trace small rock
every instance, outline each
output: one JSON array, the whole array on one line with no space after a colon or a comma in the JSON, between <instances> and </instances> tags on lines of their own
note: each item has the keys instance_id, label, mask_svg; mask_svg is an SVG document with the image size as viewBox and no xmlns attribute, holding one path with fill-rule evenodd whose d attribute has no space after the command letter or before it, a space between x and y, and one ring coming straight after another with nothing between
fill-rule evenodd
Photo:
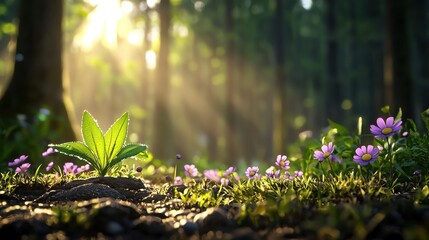
<instances>
[{"instance_id":1,"label":"small rock","mask_svg":"<svg viewBox=\"0 0 429 240\"><path fill-rule=\"evenodd\" d=\"M201 232L205 233L205 232L217 230L223 230L230 227L234 226L233 222L227 218L227 213L224 209L220 208L210 208L205 211L196 215L195 214L194 221L199 227Z\"/></svg>"},{"instance_id":2,"label":"small rock","mask_svg":"<svg viewBox=\"0 0 429 240\"><path fill-rule=\"evenodd\" d=\"M106 228L104 232L109 235L113 236L118 235L124 232L124 227L122 225L115 221L109 221L106 226Z\"/></svg>"},{"instance_id":3,"label":"small rock","mask_svg":"<svg viewBox=\"0 0 429 240\"><path fill-rule=\"evenodd\" d=\"M163 223L161 218L153 216L143 216L138 219L134 221L134 225L133 229L134 229L144 234L146 234L156 236L161 236L166 234L166 227Z\"/></svg>"},{"instance_id":4,"label":"small rock","mask_svg":"<svg viewBox=\"0 0 429 240\"><path fill-rule=\"evenodd\" d=\"M188 236L190 236L196 233L198 229L198 227L196 223L189 221L185 221L187 222L180 227L184 230L184 233Z\"/></svg>"},{"instance_id":5,"label":"small rock","mask_svg":"<svg viewBox=\"0 0 429 240\"><path fill-rule=\"evenodd\" d=\"M91 200L89 199L108 197L116 199L124 199L126 198L117 191L106 185L89 183L88 184L80 185L75 187L68 190L61 191L47 198L48 201L66 201L87 200Z\"/></svg>"},{"instance_id":6,"label":"small rock","mask_svg":"<svg viewBox=\"0 0 429 240\"><path fill-rule=\"evenodd\" d=\"M242 227L244 228L239 228L232 232L231 235L232 235L231 239L234 240L257 240L261 239L255 231L248 227Z\"/></svg>"}]
</instances>

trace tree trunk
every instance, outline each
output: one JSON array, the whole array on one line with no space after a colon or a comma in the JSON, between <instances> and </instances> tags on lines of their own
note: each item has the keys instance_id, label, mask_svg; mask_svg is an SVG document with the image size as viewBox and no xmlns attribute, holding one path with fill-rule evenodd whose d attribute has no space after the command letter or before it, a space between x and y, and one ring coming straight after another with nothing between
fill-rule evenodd
<instances>
[{"instance_id":1,"label":"tree trunk","mask_svg":"<svg viewBox=\"0 0 429 240\"><path fill-rule=\"evenodd\" d=\"M395 114L398 109L402 108L404 118L414 118L413 93L412 77L410 67L410 29L408 21L409 18L410 2L405 0L388 0L386 3L386 22L385 69L385 87L387 92L386 103L390 105L393 109L392 114Z\"/></svg>"},{"instance_id":2,"label":"tree trunk","mask_svg":"<svg viewBox=\"0 0 429 240\"><path fill-rule=\"evenodd\" d=\"M232 37L234 32L234 23L233 16L234 0L225 0L225 19L226 41L226 52L225 56L226 70L226 130L225 138L226 142L226 155L230 160L230 162L235 162L239 159L237 159L236 126L236 119L235 110L236 104L234 95L235 93L235 83L234 76L235 62L234 55L235 43Z\"/></svg>"},{"instance_id":3,"label":"tree trunk","mask_svg":"<svg viewBox=\"0 0 429 240\"><path fill-rule=\"evenodd\" d=\"M337 25L336 8L336 0L327 0L327 20L326 18L328 39L327 46L327 59L328 79L327 100L327 104L326 108L328 113L328 118L333 120L338 121L342 120L341 111L342 111L341 104L342 99L341 96L341 86L339 81L337 68L338 46L336 38Z\"/></svg>"},{"instance_id":4,"label":"tree trunk","mask_svg":"<svg viewBox=\"0 0 429 240\"><path fill-rule=\"evenodd\" d=\"M169 112L169 95L170 91L169 74L169 65L168 58L169 54L170 38L169 30L171 21L170 6L170 0L161 0L159 7L160 27L160 46L157 65L157 73L155 87L155 101L154 116L155 132L152 134L153 140L151 148L155 158L164 159L172 158L174 156L172 143L171 139L173 139L171 125L171 120Z\"/></svg>"},{"instance_id":5,"label":"tree trunk","mask_svg":"<svg viewBox=\"0 0 429 240\"><path fill-rule=\"evenodd\" d=\"M64 141L76 139L67 112L64 99L66 96L62 81L62 34L63 0L52 1L48 0L33 0L31 1L21 1L19 9L19 29L17 41L16 58L13 76L4 95L0 101L0 115L2 119L8 119L12 120L19 114L24 114L31 120L41 108L48 108L51 112L53 117L52 130L58 131L60 135L59 139L49 139L52 140Z\"/></svg>"},{"instance_id":6,"label":"tree trunk","mask_svg":"<svg viewBox=\"0 0 429 240\"><path fill-rule=\"evenodd\" d=\"M274 131L273 135L274 147L274 153L282 153L286 146L287 127L286 116L286 105L288 96L287 95L287 88L286 90L287 82L286 75L284 70L285 64L285 59L284 24L284 0L276 0L276 5L275 14L273 18L273 35L275 55L275 84L273 104L274 114Z\"/></svg>"},{"instance_id":7,"label":"tree trunk","mask_svg":"<svg viewBox=\"0 0 429 240\"><path fill-rule=\"evenodd\" d=\"M416 59L417 65L416 67L417 71L416 75L418 79L418 82L416 78L416 88L418 93L415 99L415 109L420 112L426 110L429 106L429 94L427 94L427 90L429 86L429 32L426 26L427 26L429 22L427 10L429 6L428 2L425 0L417 0L412 2L414 3L414 11L415 21L413 25L416 42Z\"/></svg>"}]
</instances>

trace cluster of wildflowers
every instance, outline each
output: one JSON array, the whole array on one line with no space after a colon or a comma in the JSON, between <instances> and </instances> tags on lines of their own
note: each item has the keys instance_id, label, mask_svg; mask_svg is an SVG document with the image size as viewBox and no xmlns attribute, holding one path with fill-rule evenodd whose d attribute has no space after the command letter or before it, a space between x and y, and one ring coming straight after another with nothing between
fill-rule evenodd
<instances>
[{"instance_id":1,"label":"cluster of wildflowers","mask_svg":"<svg viewBox=\"0 0 429 240\"><path fill-rule=\"evenodd\" d=\"M66 162L63 167L63 173L66 175L70 175L79 174L88 170L89 170L90 167L89 164L84 165L80 167L71 162Z\"/></svg>"},{"instance_id":2,"label":"cluster of wildflowers","mask_svg":"<svg viewBox=\"0 0 429 240\"><path fill-rule=\"evenodd\" d=\"M15 159L11 162L8 163L9 168L10 167L17 166L23 162L28 158L28 155L21 155L20 157Z\"/></svg>"},{"instance_id":3,"label":"cluster of wildflowers","mask_svg":"<svg viewBox=\"0 0 429 240\"><path fill-rule=\"evenodd\" d=\"M10 162L8 164L9 167L16 167L15 172L15 173L26 174L31 165L30 163L23 163L28 159L28 155L22 155L18 158L17 158Z\"/></svg>"},{"instance_id":4,"label":"cluster of wildflowers","mask_svg":"<svg viewBox=\"0 0 429 240\"><path fill-rule=\"evenodd\" d=\"M277 170L273 167L271 167L267 169L265 175L268 178L280 178L280 174L281 174L280 170Z\"/></svg>"},{"instance_id":5,"label":"cluster of wildflowers","mask_svg":"<svg viewBox=\"0 0 429 240\"><path fill-rule=\"evenodd\" d=\"M16 173L20 173L24 174L27 173L28 170L31 165L30 163L23 163L21 166L17 167L15 171Z\"/></svg>"},{"instance_id":6,"label":"cluster of wildflowers","mask_svg":"<svg viewBox=\"0 0 429 240\"><path fill-rule=\"evenodd\" d=\"M265 173L264 177L268 178L277 179L282 178L282 175L281 170L286 170L284 174L284 179L288 180L292 180L296 177L302 178L300 177L304 176L302 171L296 171L292 174L286 171L290 169L290 161L288 160L286 155L278 155L276 158L275 165L277 165L281 169L277 169L273 166L269 167L265 172ZM248 179L261 179L262 177L259 173L259 167L257 166L251 166L253 167L248 167L245 172L245 174Z\"/></svg>"},{"instance_id":7,"label":"cluster of wildflowers","mask_svg":"<svg viewBox=\"0 0 429 240\"><path fill-rule=\"evenodd\" d=\"M291 181L293 181L295 178L300 179L302 178L304 174L303 173L302 171L297 170L295 171L291 174L288 172L285 173L285 175L286 179L287 179Z\"/></svg>"},{"instance_id":8,"label":"cluster of wildflowers","mask_svg":"<svg viewBox=\"0 0 429 240\"><path fill-rule=\"evenodd\" d=\"M379 117L377 120L377 125L370 125L370 131L374 136L376 138L385 139L393 135L398 132L402 129L402 122L403 121L399 120L395 122L393 117L389 117L385 120ZM353 157L354 162L362 166L364 166L374 162L378 157L379 152L383 149L380 145L376 147L372 145L362 146L358 147L355 151L356 154ZM322 146L320 150L315 150L313 157L320 162L322 162L326 159L336 162L340 162L339 158L334 155L335 146L331 141L327 144ZM409 132L404 132L402 136L407 136Z\"/></svg>"}]
</instances>

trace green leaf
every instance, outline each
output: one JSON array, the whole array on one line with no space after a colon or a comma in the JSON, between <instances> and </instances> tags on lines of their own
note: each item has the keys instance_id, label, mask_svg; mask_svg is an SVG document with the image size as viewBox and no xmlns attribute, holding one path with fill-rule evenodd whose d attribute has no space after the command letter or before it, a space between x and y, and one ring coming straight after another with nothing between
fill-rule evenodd
<instances>
[{"instance_id":1,"label":"green leaf","mask_svg":"<svg viewBox=\"0 0 429 240\"><path fill-rule=\"evenodd\" d=\"M402 168L398 163L394 163L394 166L396 169L397 170L402 174L408 178L409 179L411 179L411 177L407 174L405 172Z\"/></svg>"},{"instance_id":2,"label":"green leaf","mask_svg":"<svg viewBox=\"0 0 429 240\"><path fill-rule=\"evenodd\" d=\"M106 159L106 155L105 142L103 134L95 119L91 116L89 112L84 111L82 121L82 135L85 145L89 147L89 148L96 156L98 160L101 167L104 168L108 164Z\"/></svg>"},{"instance_id":3,"label":"green leaf","mask_svg":"<svg viewBox=\"0 0 429 240\"><path fill-rule=\"evenodd\" d=\"M425 124L426 128L427 131L429 132L429 108L427 109L423 112L421 113L421 117Z\"/></svg>"},{"instance_id":4,"label":"green leaf","mask_svg":"<svg viewBox=\"0 0 429 240\"><path fill-rule=\"evenodd\" d=\"M339 134L344 135L349 135L349 132L348 131L344 126L329 119L328 118L328 122L331 128L335 128L337 129Z\"/></svg>"},{"instance_id":5,"label":"green leaf","mask_svg":"<svg viewBox=\"0 0 429 240\"><path fill-rule=\"evenodd\" d=\"M398 113L395 118L395 122L399 120L401 120L402 116L402 110L403 109L399 108Z\"/></svg>"},{"instance_id":6,"label":"green leaf","mask_svg":"<svg viewBox=\"0 0 429 240\"><path fill-rule=\"evenodd\" d=\"M147 150L147 146L143 144L130 144L125 146L124 146L114 159L112 161L109 165L113 166L118 163L124 159L132 157L142 152Z\"/></svg>"},{"instance_id":7,"label":"green leaf","mask_svg":"<svg viewBox=\"0 0 429 240\"><path fill-rule=\"evenodd\" d=\"M384 114L390 115L390 107L391 106L387 105L381 108L381 112L386 113Z\"/></svg>"},{"instance_id":8,"label":"green leaf","mask_svg":"<svg viewBox=\"0 0 429 240\"><path fill-rule=\"evenodd\" d=\"M107 156L107 160L109 161L111 160L119 153L123 146L125 142L127 136L129 117L128 118L128 113L126 112L111 126L104 136L106 146Z\"/></svg>"},{"instance_id":9,"label":"green leaf","mask_svg":"<svg viewBox=\"0 0 429 240\"><path fill-rule=\"evenodd\" d=\"M50 144L49 147L51 147L58 151L60 153L78 158L85 161L92 166L97 170L101 168L96 158L90 149L85 145L81 142L65 142L67 143L58 144L58 145L54 144Z\"/></svg>"}]
</instances>

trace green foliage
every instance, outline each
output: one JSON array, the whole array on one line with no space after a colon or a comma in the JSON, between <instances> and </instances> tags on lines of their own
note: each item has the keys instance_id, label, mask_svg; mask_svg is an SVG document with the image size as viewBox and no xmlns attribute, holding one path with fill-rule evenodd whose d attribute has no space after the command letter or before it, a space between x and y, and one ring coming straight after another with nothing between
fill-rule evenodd
<instances>
[{"instance_id":1,"label":"green foliage","mask_svg":"<svg viewBox=\"0 0 429 240\"><path fill-rule=\"evenodd\" d=\"M54 120L55 116L51 114L49 110L44 108L41 108L32 119L25 115L19 115L14 119L10 120L6 119L0 119L0 170L7 169L7 163L17 157L24 154L30 156L28 161L34 163L39 161L47 143L59 137L58 132L62 130L52 131L52 121Z\"/></svg>"},{"instance_id":2,"label":"green foliage","mask_svg":"<svg viewBox=\"0 0 429 240\"><path fill-rule=\"evenodd\" d=\"M85 161L93 167L97 171L100 176L104 176L117 164L126 158L130 158L142 153L145 153L147 149L147 145L137 144L125 144L127 136L129 118L128 113L124 113L108 130L105 134L103 134L95 119L91 116L89 112L84 111L82 119L82 124L81 129L83 142L78 141L74 142L68 142L61 144L51 144L48 146L52 147L62 154L74 156Z\"/></svg>"}]
</instances>

